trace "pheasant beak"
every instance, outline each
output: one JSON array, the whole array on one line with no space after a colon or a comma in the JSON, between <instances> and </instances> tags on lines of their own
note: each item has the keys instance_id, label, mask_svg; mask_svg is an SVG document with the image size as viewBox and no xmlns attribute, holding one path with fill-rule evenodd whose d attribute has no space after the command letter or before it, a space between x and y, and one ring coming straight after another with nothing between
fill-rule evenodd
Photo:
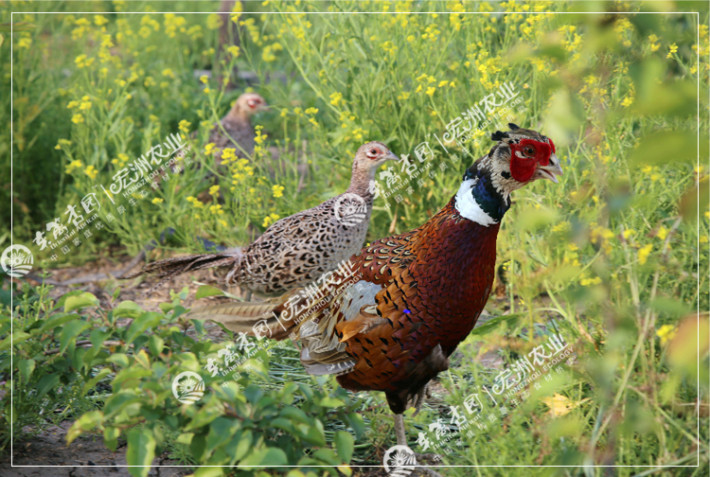
<instances>
[{"instance_id":1,"label":"pheasant beak","mask_svg":"<svg viewBox=\"0 0 710 477\"><path fill-rule=\"evenodd\" d=\"M559 160L553 152L550 157L549 164L545 166L538 165L536 174L537 178L548 179L555 183L559 182L556 176L561 176L563 173Z\"/></svg>"},{"instance_id":2,"label":"pheasant beak","mask_svg":"<svg viewBox=\"0 0 710 477\"><path fill-rule=\"evenodd\" d=\"M389 152L384 158L386 160L402 161L401 157L398 156L390 151Z\"/></svg>"}]
</instances>

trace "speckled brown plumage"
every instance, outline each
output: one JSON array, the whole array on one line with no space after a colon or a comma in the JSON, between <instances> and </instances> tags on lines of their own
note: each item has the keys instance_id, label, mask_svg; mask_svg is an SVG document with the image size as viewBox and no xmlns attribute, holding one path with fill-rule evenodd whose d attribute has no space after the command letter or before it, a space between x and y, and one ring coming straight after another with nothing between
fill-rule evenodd
<instances>
[{"instance_id":1,"label":"speckled brown plumage","mask_svg":"<svg viewBox=\"0 0 710 477\"><path fill-rule=\"evenodd\" d=\"M258 112L266 108L266 102L260 95L253 93L245 93L240 96L227 114L211 130L208 142L215 144L215 158L217 165L221 164L221 151L225 148L234 148L237 156L253 155L255 140L255 132L251 122L251 117Z\"/></svg>"},{"instance_id":2,"label":"speckled brown plumage","mask_svg":"<svg viewBox=\"0 0 710 477\"><path fill-rule=\"evenodd\" d=\"M259 294L267 296L282 294L293 288L306 285L337 266L361 248L365 240L373 205L373 191L371 184L377 167L387 160L399 159L379 142L370 142L359 148L354 159L350 186L345 193L330 199L317 206L277 221L251 244L243 249L233 249L222 253L194 255L169 259L147 265L139 274L153 274L160 278L165 278L188 271L225 265L231 269L227 276L227 281Z\"/></svg>"}]
</instances>

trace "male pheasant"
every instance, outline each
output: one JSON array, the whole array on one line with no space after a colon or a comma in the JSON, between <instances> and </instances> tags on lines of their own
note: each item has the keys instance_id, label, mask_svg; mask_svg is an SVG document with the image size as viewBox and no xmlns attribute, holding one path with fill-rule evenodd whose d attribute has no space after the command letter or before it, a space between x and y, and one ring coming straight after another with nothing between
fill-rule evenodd
<instances>
[{"instance_id":1,"label":"male pheasant","mask_svg":"<svg viewBox=\"0 0 710 477\"><path fill-rule=\"evenodd\" d=\"M317 206L277 221L250 245L243 249L237 248L214 254L201 254L172 258L151 263L135 274L125 277L130 278L143 274L152 274L160 278L168 278L188 271L222 266L231 268L226 282L236 284L252 292L267 296L280 295L294 288L306 285L332 270L359 250L364 243L372 210L374 192L373 183L376 169L387 160L400 160L383 143L369 142L358 149L353 162L350 186L345 193L327 200Z\"/></svg>"},{"instance_id":2,"label":"male pheasant","mask_svg":"<svg viewBox=\"0 0 710 477\"><path fill-rule=\"evenodd\" d=\"M338 374L337 380L346 390L382 390L395 417L395 427L398 445L407 445L402 413L408 405L418 405L429 381L449 366L448 358L473 328L489 296L494 278L497 236L502 218L510 206L510 193L537 179L551 179L554 183L562 172L552 140L532 130L521 128L511 123L509 132L496 132L491 136L496 143L489 153L475 162L465 173L458 191L444 208L423 225L412 231L378 240L350 259L350 272L341 271L327 280L318 292L330 299L311 299L301 290L293 290L275 303L241 303L210 306L192 311L193 317L218 321L233 330L280 339L291 337L301 342L301 361L310 374Z\"/></svg>"}]
</instances>

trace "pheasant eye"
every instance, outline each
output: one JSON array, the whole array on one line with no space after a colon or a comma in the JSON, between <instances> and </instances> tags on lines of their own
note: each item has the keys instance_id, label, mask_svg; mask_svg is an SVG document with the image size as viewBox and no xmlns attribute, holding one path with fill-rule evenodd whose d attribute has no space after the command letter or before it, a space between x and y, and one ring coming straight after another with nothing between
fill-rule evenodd
<instances>
[{"instance_id":1,"label":"pheasant eye","mask_svg":"<svg viewBox=\"0 0 710 477\"><path fill-rule=\"evenodd\" d=\"M526 146L523 151L525 155L529 156L533 156L535 155L535 151L534 147L530 146Z\"/></svg>"},{"instance_id":2,"label":"pheasant eye","mask_svg":"<svg viewBox=\"0 0 710 477\"><path fill-rule=\"evenodd\" d=\"M370 150L368 154L369 157L373 157L377 156L378 152L379 152L378 150L373 148L373 149Z\"/></svg>"}]
</instances>

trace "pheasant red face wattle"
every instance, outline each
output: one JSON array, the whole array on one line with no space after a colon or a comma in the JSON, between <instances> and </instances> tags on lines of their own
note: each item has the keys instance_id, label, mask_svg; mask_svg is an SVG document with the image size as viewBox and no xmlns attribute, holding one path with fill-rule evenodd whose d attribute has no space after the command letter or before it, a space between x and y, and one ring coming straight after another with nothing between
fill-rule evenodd
<instances>
[{"instance_id":1,"label":"pheasant red face wattle","mask_svg":"<svg viewBox=\"0 0 710 477\"><path fill-rule=\"evenodd\" d=\"M512 151L510 168L512 177L519 182L527 182L532 179L538 166L547 167L550 163L550 158L554 151L554 146L550 139L550 144L540 141L525 138L516 143L510 145Z\"/></svg>"}]
</instances>

